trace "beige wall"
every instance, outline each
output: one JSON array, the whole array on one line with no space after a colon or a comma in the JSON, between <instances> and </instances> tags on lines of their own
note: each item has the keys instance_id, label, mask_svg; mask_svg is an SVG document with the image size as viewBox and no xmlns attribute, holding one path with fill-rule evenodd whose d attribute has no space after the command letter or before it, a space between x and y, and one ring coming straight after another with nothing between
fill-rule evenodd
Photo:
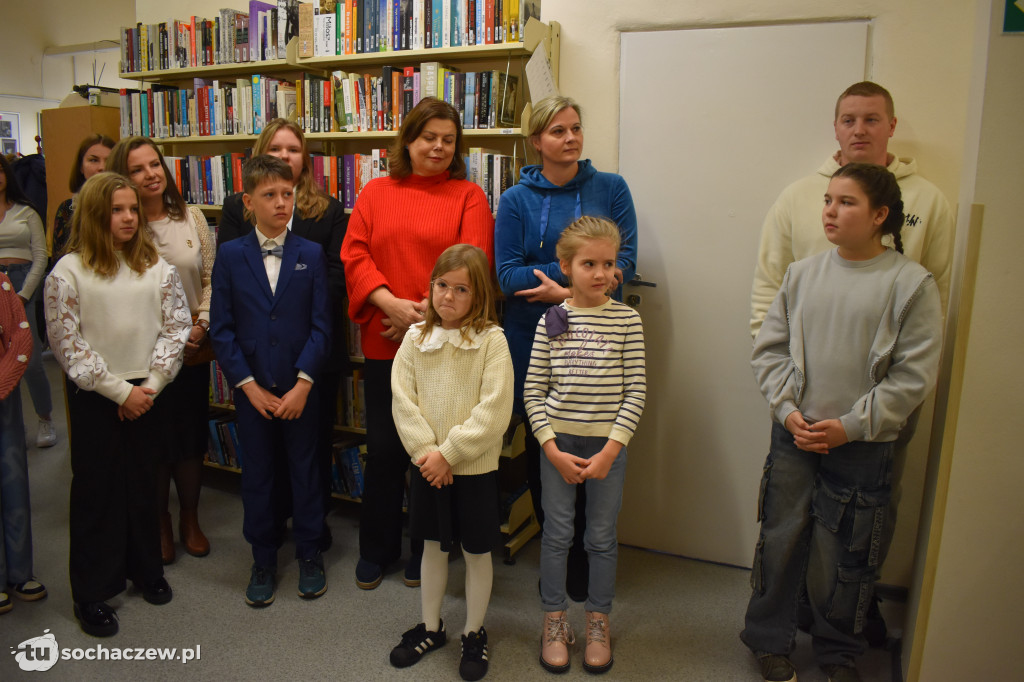
<instances>
[{"instance_id":1,"label":"beige wall","mask_svg":"<svg viewBox=\"0 0 1024 682\"><path fill-rule=\"evenodd\" d=\"M6 26L17 27L17 30L4 30L4 38L0 43L0 64L4 65L3 74L0 78L0 94L34 97L43 97L43 51L51 47L89 43L104 40L117 40L119 26L134 24L135 0L91 0L71 2L64 0L40 0L4 2L4 21Z\"/></svg>"},{"instance_id":2,"label":"beige wall","mask_svg":"<svg viewBox=\"0 0 1024 682\"><path fill-rule=\"evenodd\" d=\"M941 524L941 542L935 560L935 579L930 613L924 628L920 681L1019 679L1019 610L1024 601L1024 585L1018 575L1024 560L1024 499L1019 490L1024 477L1024 458L1020 456L1019 425L1024 408L1020 387L1024 384L1024 364L1018 355L1024 332L1024 273L1017 263L1024 241L1021 235L1024 196L1021 192L1024 139L1019 113L1024 105L1018 66L1024 62L1024 36L1001 36L1003 2L992 2L987 71L973 202L984 205L977 279L965 362L945 512L936 522Z\"/></svg>"}]
</instances>

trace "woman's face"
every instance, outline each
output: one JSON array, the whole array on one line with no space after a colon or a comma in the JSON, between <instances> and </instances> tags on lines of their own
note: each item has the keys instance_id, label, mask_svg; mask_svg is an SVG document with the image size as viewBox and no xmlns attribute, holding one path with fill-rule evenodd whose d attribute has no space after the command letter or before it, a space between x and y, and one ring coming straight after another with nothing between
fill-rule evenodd
<instances>
[{"instance_id":1,"label":"woman's face","mask_svg":"<svg viewBox=\"0 0 1024 682\"><path fill-rule=\"evenodd\" d=\"M267 154L278 158L286 162L291 168L293 175L293 181L297 183L303 168L303 157L302 144L296 135L290 130L283 128L275 133L266 150Z\"/></svg>"},{"instance_id":2,"label":"woman's face","mask_svg":"<svg viewBox=\"0 0 1024 682\"><path fill-rule=\"evenodd\" d=\"M583 131L579 116L573 107L567 107L555 115L545 129L531 141L541 158L542 165L555 164L565 165L577 162L582 153L583 143Z\"/></svg>"},{"instance_id":3,"label":"woman's face","mask_svg":"<svg viewBox=\"0 0 1024 682\"><path fill-rule=\"evenodd\" d=\"M96 174L104 170L106 161L112 150L101 143L98 143L88 148L83 156L80 168L83 178L87 180Z\"/></svg>"},{"instance_id":4,"label":"woman's face","mask_svg":"<svg viewBox=\"0 0 1024 682\"><path fill-rule=\"evenodd\" d=\"M129 152L127 157L128 177L138 190L144 204L149 199L162 198L167 185L166 179L161 162L156 150L147 143Z\"/></svg>"},{"instance_id":5,"label":"woman's face","mask_svg":"<svg viewBox=\"0 0 1024 682\"><path fill-rule=\"evenodd\" d=\"M439 118L433 118L426 123L419 136L408 145L408 149L413 173L422 176L433 176L448 170L454 156L457 131L455 123L451 120Z\"/></svg>"}]
</instances>

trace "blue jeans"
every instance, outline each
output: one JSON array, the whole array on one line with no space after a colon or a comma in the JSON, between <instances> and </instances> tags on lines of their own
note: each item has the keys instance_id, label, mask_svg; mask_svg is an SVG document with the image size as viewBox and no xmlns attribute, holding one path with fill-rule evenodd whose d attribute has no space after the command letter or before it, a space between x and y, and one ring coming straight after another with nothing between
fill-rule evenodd
<instances>
[{"instance_id":1,"label":"blue jeans","mask_svg":"<svg viewBox=\"0 0 1024 682\"><path fill-rule=\"evenodd\" d=\"M604 480L586 479L586 526L583 544L589 555L589 591L585 607L587 611L610 613L614 596L617 561L617 519L621 506L627 455L623 446ZM547 612L565 611L568 604L565 586L568 551L573 540L576 496L576 485L566 483L542 451L541 457L542 504L545 515L541 547L540 567L542 608ZM587 459L601 450L607 442L607 438L556 434L556 444L560 450Z\"/></svg>"},{"instance_id":2,"label":"blue jeans","mask_svg":"<svg viewBox=\"0 0 1024 682\"><path fill-rule=\"evenodd\" d=\"M24 375L24 380L27 384L36 414L41 415L49 415L52 410L52 404L49 383L42 362L42 353L43 349L38 336L35 311L36 301L40 299L43 286L42 280L38 287L24 307L32 333L32 355ZM20 290L31 267L30 263L4 266L7 273L16 291Z\"/></svg>"},{"instance_id":3,"label":"blue jeans","mask_svg":"<svg viewBox=\"0 0 1024 682\"><path fill-rule=\"evenodd\" d=\"M17 584L31 579L33 566L29 488L25 434L22 416L20 391L16 386L6 399L0 400L0 592L8 583Z\"/></svg>"},{"instance_id":4,"label":"blue jeans","mask_svg":"<svg viewBox=\"0 0 1024 682\"><path fill-rule=\"evenodd\" d=\"M813 617L811 631L817 664L849 665L864 651L859 637L880 564L883 537L890 496L894 443L851 442L822 456L797 449L789 432L776 422L772 431L771 448L765 465L758 505L761 533L756 546L751 581L752 593L740 639L753 651L789 655L794 647L797 624L797 602L805 579Z\"/></svg>"}]
</instances>

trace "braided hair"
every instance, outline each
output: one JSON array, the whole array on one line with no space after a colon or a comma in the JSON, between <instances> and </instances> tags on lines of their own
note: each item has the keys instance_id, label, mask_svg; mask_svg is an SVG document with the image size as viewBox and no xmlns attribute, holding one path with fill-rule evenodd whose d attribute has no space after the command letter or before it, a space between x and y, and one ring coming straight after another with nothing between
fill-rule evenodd
<instances>
[{"instance_id":1,"label":"braided hair","mask_svg":"<svg viewBox=\"0 0 1024 682\"><path fill-rule=\"evenodd\" d=\"M892 236L896 251L903 253L901 232L905 219L900 189L894 175L886 168L880 165L863 163L849 163L839 168L831 177L846 177L854 179L867 197L872 209L877 209L883 206L888 207L889 212L881 227L882 234Z\"/></svg>"}]
</instances>

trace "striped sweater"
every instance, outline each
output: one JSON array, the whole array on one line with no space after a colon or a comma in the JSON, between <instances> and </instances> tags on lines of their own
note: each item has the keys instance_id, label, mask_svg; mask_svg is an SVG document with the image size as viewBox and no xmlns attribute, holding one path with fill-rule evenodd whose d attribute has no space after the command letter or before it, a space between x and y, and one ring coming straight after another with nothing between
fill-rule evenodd
<instances>
[{"instance_id":1,"label":"striped sweater","mask_svg":"<svg viewBox=\"0 0 1024 682\"><path fill-rule=\"evenodd\" d=\"M644 340L640 317L633 309L610 298L605 304L592 308L577 308L565 303L560 304L567 312L569 330L553 338L548 337L544 316L539 320L524 389L524 404L536 438L542 444L554 438L556 432L574 435L604 437L626 445L632 436L644 407L646 392Z\"/></svg>"}]
</instances>

